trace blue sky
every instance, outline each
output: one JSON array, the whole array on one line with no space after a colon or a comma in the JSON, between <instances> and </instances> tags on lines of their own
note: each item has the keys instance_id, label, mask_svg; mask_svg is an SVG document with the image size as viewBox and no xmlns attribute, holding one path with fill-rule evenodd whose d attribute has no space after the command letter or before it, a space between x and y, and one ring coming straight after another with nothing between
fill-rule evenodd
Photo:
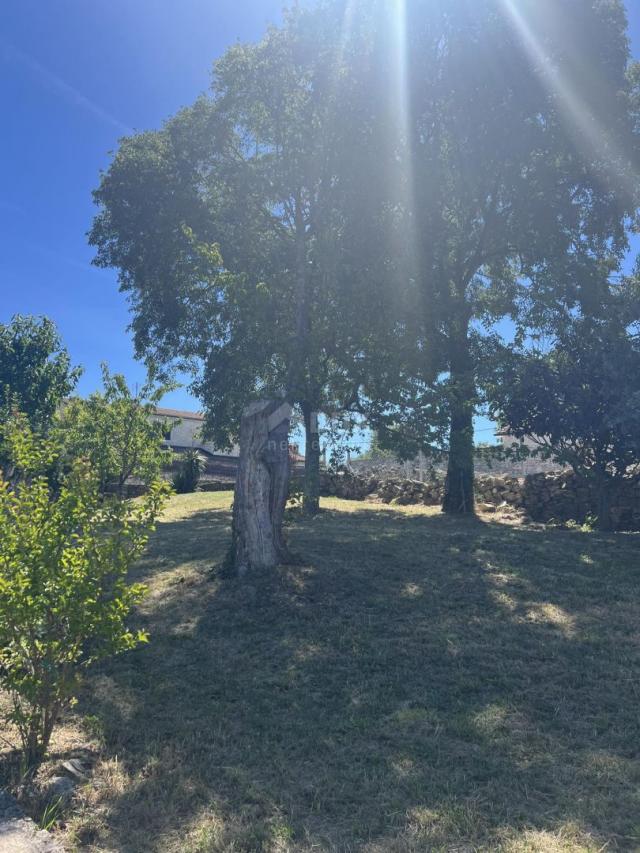
<instances>
[{"instance_id":1,"label":"blue sky","mask_svg":"<svg viewBox=\"0 0 640 853\"><path fill-rule=\"evenodd\" d=\"M126 300L118 292L115 272L94 269L90 264L93 253L85 239L94 211L91 192L123 133L156 127L207 88L213 59L234 41L258 38L269 22L278 20L281 0L45 0L2 0L2 27L0 31L0 96L5 116L5 129L0 138L0 286L2 291L0 322L6 322L14 313L45 314L54 319L75 362L86 368L78 390L84 395L99 386L101 360L134 383L144 379L144 369L134 361L131 340L126 330L129 320ZM167 406L198 408L184 389L167 396Z\"/></svg>"},{"instance_id":2,"label":"blue sky","mask_svg":"<svg viewBox=\"0 0 640 853\"><path fill-rule=\"evenodd\" d=\"M212 60L234 41L258 38L269 22L278 20L282 0L41 0L2 0L2 29L0 33L0 98L5 116L5 129L0 138L0 280L2 291L0 322L5 322L15 313L47 314L55 320L75 362L86 369L78 390L85 395L99 386L99 364L103 360L134 383L144 379L144 369L135 362L127 329L128 313L125 298L118 293L115 273L90 267L92 252L85 239L93 214L91 193L120 136L134 130L152 129L207 88ZM640 57L640 11L631 0L629 8L634 54ZM197 408L185 389L171 393L166 405ZM479 423L479 439L491 438L487 423Z\"/></svg>"}]
</instances>

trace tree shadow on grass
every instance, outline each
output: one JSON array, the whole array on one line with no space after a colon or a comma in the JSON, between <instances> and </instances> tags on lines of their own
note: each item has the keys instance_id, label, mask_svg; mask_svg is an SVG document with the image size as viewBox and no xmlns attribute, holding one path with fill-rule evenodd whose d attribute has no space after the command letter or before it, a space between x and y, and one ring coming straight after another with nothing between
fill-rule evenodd
<instances>
[{"instance_id":1,"label":"tree shadow on grass","mask_svg":"<svg viewBox=\"0 0 640 853\"><path fill-rule=\"evenodd\" d=\"M292 547L309 562L240 584L210 574L228 545L228 512L200 512L186 520L162 524L138 573L150 581L150 595L138 618L151 635L150 645L106 665L90 682L84 707L105 720L106 753L117 756L125 777L122 788L104 792L109 815L98 842L122 851L213 850L437 850L462 842L498 849L500 838L521 834L528 828L554 834L572 823L581 839L591 832L611 849L637 846L638 719L637 696L640 656L637 641L637 537L603 537L359 508L356 512L324 512L314 521L297 521L290 531Z\"/></svg>"}]
</instances>

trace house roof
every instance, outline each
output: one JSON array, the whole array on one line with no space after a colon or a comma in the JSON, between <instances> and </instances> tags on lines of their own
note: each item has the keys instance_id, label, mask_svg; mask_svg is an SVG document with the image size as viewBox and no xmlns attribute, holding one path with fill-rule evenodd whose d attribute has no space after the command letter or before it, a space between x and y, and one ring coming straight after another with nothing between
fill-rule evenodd
<instances>
[{"instance_id":1,"label":"house roof","mask_svg":"<svg viewBox=\"0 0 640 853\"><path fill-rule=\"evenodd\" d=\"M170 417L185 420L189 420L204 421L204 415L201 413L177 410L168 408L156 407L155 414L162 417Z\"/></svg>"}]
</instances>

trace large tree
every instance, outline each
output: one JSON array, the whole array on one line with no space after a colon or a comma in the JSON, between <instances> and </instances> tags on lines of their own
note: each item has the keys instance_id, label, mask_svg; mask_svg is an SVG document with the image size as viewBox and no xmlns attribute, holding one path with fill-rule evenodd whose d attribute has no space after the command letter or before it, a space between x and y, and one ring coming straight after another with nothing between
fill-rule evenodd
<instances>
[{"instance_id":1,"label":"large tree","mask_svg":"<svg viewBox=\"0 0 640 853\"><path fill-rule=\"evenodd\" d=\"M601 264L617 269L627 247L626 229L635 215L638 198L637 71L630 69L624 7L618 0L434 0L428 3L410 0L385 14L386 4L376 4L380 16L396 14L395 37L380 41L381 64L394 52L404 71L398 85L398 117L395 147L388 153L405 167L407 192L398 209L408 241L414 303L422 313L420 333L399 375L398 388L384 415L402 423L434 425L423 434L427 448L438 437L442 416L448 422L448 467L443 509L453 513L473 511L473 415L477 401L476 378L486 339L496 321L508 315L518 323L520 334L547 314L566 311L592 299L601 285ZM434 360L441 366L437 382L430 381ZM394 33L393 19L387 18L388 31ZM423 353L430 353L426 371ZM372 88L379 78L372 72Z\"/></svg>"},{"instance_id":2,"label":"large tree","mask_svg":"<svg viewBox=\"0 0 640 853\"><path fill-rule=\"evenodd\" d=\"M234 46L216 63L211 93L169 121L162 130L125 139L94 196L100 208L89 239L98 249L97 264L118 268L121 287L131 298L137 353L156 365L178 364L195 373L193 389L206 406L208 433L221 444L229 444L238 432L242 410L252 399L281 397L300 409L306 435L305 507L313 513L318 507L320 450L316 414L342 407L346 398L353 398L351 366L358 358L357 332L372 302L357 301L362 294L345 274L354 244L348 242L345 206L349 148L341 114L343 73L338 60L339 29L331 14L292 13L282 28L271 30L260 44Z\"/></svg>"}]
</instances>

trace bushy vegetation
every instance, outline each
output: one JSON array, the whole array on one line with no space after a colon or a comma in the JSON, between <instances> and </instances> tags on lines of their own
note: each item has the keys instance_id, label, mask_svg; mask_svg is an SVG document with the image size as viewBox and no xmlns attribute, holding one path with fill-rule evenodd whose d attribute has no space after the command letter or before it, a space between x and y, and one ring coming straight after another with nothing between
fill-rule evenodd
<instances>
[{"instance_id":1,"label":"bushy vegetation","mask_svg":"<svg viewBox=\"0 0 640 853\"><path fill-rule=\"evenodd\" d=\"M124 376L110 373L107 367L103 365L103 391L94 393L86 399L74 398L63 407L57 420L57 436L64 449L67 459L83 458L89 461L96 474L101 493L114 490L121 495L128 479L134 476L148 484L158 477L162 468L170 460L170 454L163 446L164 425L151 417L162 396L173 386L155 384L150 378L136 393L131 391Z\"/></svg>"},{"instance_id":2,"label":"bushy vegetation","mask_svg":"<svg viewBox=\"0 0 640 853\"><path fill-rule=\"evenodd\" d=\"M63 401L74 390L81 373L81 368L71 366L71 359L61 340L54 323L49 318L17 315L8 324L0 324L0 421L4 420L14 411L22 412L33 429L46 432L50 427L56 412Z\"/></svg>"},{"instance_id":3,"label":"bushy vegetation","mask_svg":"<svg viewBox=\"0 0 640 853\"><path fill-rule=\"evenodd\" d=\"M81 672L96 660L134 648L147 637L126 627L131 607L142 598L144 587L126 582L128 569L141 553L166 496L167 487L156 482L145 497L136 503L102 499L99 479L91 464L82 458L73 461L57 492L53 494L47 474L60 450L50 441L38 438L21 419L5 425L5 446L12 460L13 481L0 477L0 687L10 695L11 705L5 721L18 727L27 769L33 770L43 759L59 716L73 701Z\"/></svg>"},{"instance_id":4,"label":"bushy vegetation","mask_svg":"<svg viewBox=\"0 0 640 853\"><path fill-rule=\"evenodd\" d=\"M205 466L205 460L202 454L196 449L187 449L181 456L179 464L179 468L172 480L174 490L179 494L191 493L196 490Z\"/></svg>"},{"instance_id":5,"label":"bushy vegetation","mask_svg":"<svg viewBox=\"0 0 640 853\"><path fill-rule=\"evenodd\" d=\"M491 391L493 411L514 438L530 436L537 447L534 452L564 465L569 465L584 484L593 488L598 500L597 519L601 529L612 529L611 509L623 488L640 480L640 337L629 334L629 327L638 317L637 311L625 312L617 320L610 315L603 319L588 318L568 319L557 333L554 345L548 350L502 351Z\"/></svg>"}]
</instances>

